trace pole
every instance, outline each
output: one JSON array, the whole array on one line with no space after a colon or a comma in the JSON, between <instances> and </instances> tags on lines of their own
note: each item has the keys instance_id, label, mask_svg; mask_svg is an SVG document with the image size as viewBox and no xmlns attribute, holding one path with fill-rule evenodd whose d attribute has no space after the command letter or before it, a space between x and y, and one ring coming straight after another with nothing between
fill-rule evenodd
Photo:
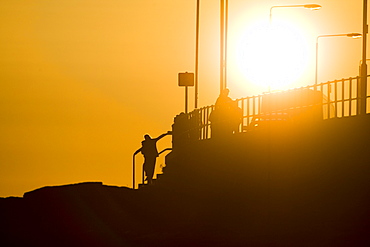
<instances>
[{"instance_id":1,"label":"pole","mask_svg":"<svg viewBox=\"0 0 370 247\"><path fill-rule=\"evenodd\" d=\"M224 88L227 88L227 50L228 32L228 0L226 0L225 13L225 43L224 48L225 52L224 63Z\"/></svg>"},{"instance_id":2,"label":"pole","mask_svg":"<svg viewBox=\"0 0 370 247\"><path fill-rule=\"evenodd\" d=\"M316 85L314 86L317 86L318 80L318 41L319 37L317 37L316 40L316 54L315 69L315 84ZM315 90L316 88L318 87L315 87Z\"/></svg>"},{"instance_id":3,"label":"pole","mask_svg":"<svg viewBox=\"0 0 370 247\"><path fill-rule=\"evenodd\" d=\"M133 189L135 189L135 153L133 156Z\"/></svg>"},{"instance_id":4,"label":"pole","mask_svg":"<svg viewBox=\"0 0 370 247\"><path fill-rule=\"evenodd\" d=\"M188 111L188 86L185 86L185 112L187 115Z\"/></svg>"},{"instance_id":5,"label":"pole","mask_svg":"<svg viewBox=\"0 0 370 247\"><path fill-rule=\"evenodd\" d=\"M367 0L363 0L363 21L362 48L362 53L361 74L361 79L360 84L361 82L359 93L360 91L360 100L361 102L359 111L360 115L365 115L367 111L366 107L367 95L367 78L366 49L367 35L368 31L367 18Z\"/></svg>"},{"instance_id":6,"label":"pole","mask_svg":"<svg viewBox=\"0 0 370 247\"><path fill-rule=\"evenodd\" d=\"M273 5L271 8L270 6L269 19L269 24L271 28L272 20L272 10L274 7Z\"/></svg>"},{"instance_id":7,"label":"pole","mask_svg":"<svg viewBox=\"0 0 370 247\"><path fill-rule=\"evenodd\" d=\"M220 94L222 93L223 87L224 81L223 83L224 77L224 37L224 0L221 0L220 3L221 3L220 10Z\"/></svg>"},{"instance_id":8,"label":"pole","mask_svg":"<svg viewBox=\"0 0 370 247\"><path fill-rule=\"evenodd\" d=\"M195 99L194 108L197 109L198 107L198 71L199 63L198 65L199 49L199 12L200 0L197 0L196 9L196 36L195 59Z\"/></svg>"}]
</instances>

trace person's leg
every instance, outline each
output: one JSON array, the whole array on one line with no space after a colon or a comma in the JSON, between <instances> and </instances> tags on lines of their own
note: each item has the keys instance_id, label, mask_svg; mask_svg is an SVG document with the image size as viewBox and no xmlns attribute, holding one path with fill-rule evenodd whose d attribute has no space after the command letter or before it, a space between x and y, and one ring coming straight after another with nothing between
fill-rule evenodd
<instances>
[{"instance_id":1,"label":"person's leg","mask_svg":"<svg viewBox=\"0 0 370 247\"><path fill-rule=\"evenodd\" d=\"M146 175L148 183L149 184L153 183L152 182L152 181L154 174L156 161L156 157L150 157L152 158L148 158L147 162Z\"/></svg>"}]
</instances>

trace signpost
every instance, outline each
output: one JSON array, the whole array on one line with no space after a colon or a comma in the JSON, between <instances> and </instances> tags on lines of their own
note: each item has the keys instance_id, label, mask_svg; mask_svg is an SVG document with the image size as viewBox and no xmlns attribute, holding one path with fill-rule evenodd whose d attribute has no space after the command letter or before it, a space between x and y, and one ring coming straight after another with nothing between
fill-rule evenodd
<instances>
[{"instance_id":1,"label":"signpost","mask_svg":"<svg viewBox=\"0 0 370 247\"><path fill-rule=\"evenodd\" d=\"M191 86L191 87L194 86L194 73L190 73L186 72L184 73L179 73L178 76L178 84L180 87L183 86L185 87L185 113L188 113L188 87Z\"/></svg>"}]
</instances>

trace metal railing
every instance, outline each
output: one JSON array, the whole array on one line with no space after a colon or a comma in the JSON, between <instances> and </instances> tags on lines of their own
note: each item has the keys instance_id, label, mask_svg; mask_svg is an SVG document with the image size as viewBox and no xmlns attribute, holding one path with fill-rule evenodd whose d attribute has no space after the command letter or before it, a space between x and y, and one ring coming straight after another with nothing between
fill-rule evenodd
<instances>
[{"instance_id":1,"label":"metal railing","mask_svg":"<svg viewBox=\"0 0 370 247\"><path fill-rule=\"evenodd\" d=\"M281 114L286 114L293 117L303 112L315 112L315 117L321 120L356 116L360 114L361 102L359 88L360 90L361 77L354 77L345 79L331 81L289 90L279 92L267 93L260 95L241 98L235 100L242 113L242 117L239 129L235 132L244 132L248 130L250 126L254 124L254 121L264 115ZM211 126L210 117L215 108L214 104L197 109L187 114L180 114L175 118L174 131L177 135L181 133L182 136L191 134L188 133L198 133L192 139L203 140L211 138ZM366 92L366 99L361 101L364 105L366 114L370 112L367 102L370 97L368 92ZM181 117L181 128L178 128L179 124L175 119ZM185 120L189 124L183 124ZM176 127L180 131L175 131ZM188 136L184 139L189 139Z\"/></svg>"}]
</instances>

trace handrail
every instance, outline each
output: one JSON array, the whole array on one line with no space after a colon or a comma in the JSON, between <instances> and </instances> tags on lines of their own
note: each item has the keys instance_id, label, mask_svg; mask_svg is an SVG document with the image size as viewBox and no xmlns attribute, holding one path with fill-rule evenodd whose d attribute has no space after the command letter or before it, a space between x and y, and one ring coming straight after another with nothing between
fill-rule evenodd
<instances>
[{"instance_id":1,"label":"handrail","mask_svg":"<svg viewBox=\"0 0 370 247\"><path fill-rule=\"evenodd\" d=\"M160 152L157 154L159 155L166 151L170 151L171 150L172 152L172 148L168 148L164 149Z\"/></svg>"},{"instance_id":2,"label":"handrail","mask_svg":"<svg viewBox=\"0 0 370 247\"><path fill-rule=\"evenodd\" d=\"M133 189L135 189L135 157L137 153L135 152L133 155Z\"/></svg>"}]
</instances>

